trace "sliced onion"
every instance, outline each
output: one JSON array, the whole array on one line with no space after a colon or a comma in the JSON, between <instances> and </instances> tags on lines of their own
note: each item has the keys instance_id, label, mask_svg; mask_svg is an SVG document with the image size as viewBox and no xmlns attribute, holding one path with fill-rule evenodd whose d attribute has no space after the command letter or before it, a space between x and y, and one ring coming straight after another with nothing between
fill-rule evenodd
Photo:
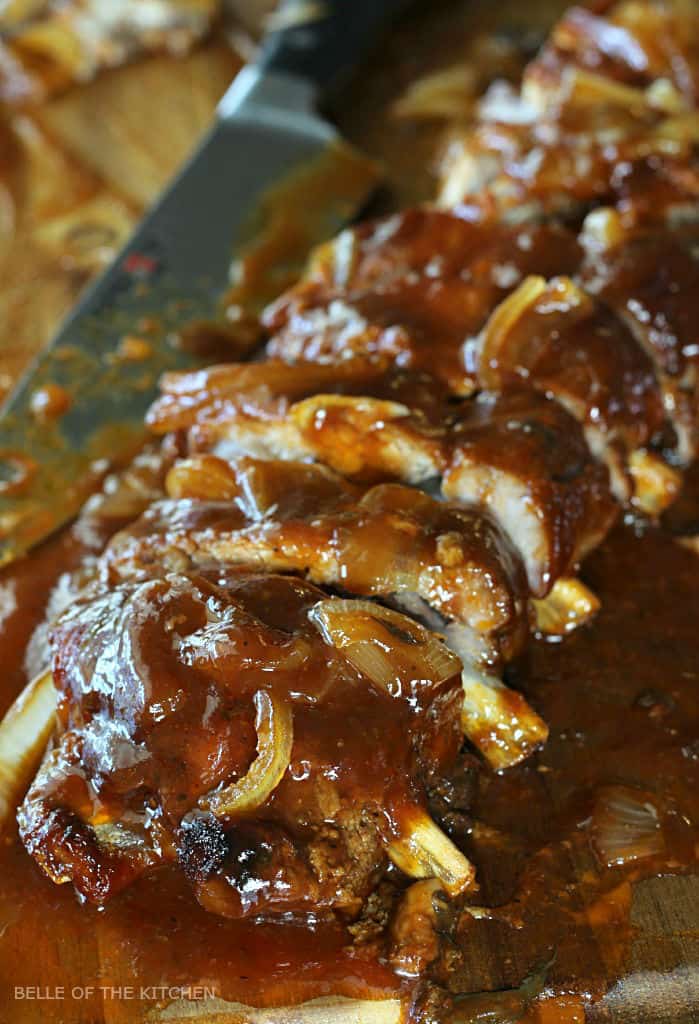
<instances>
[{"instance_id":1,"label":"sliced onion","mask_svg":"<svg viewBox=\"0 0 699 1024\"><path fill-rule=\"evenodd\" d=\"M482 372L489 376L490 363L497 364L507 348L510 334L522 317L531 311L537 301L546 293L547 287L546 281L542 276L530 275L495 308L483 330L482 337ZM497 387L498 379L494 376L492 384ZM488 379L485 384L491 383Z\"/></svg>"},{"instance_id":2,"label":"sliced onion","mask_svg":"<svg viewBox=\"0 0 699 1024\"><path fill-rule=\"evenodd\" d=\"M579 580L575 578L562 577L558 579L546 598L531 601L534 608L537 631L548 636L564 636L592 619L600 609L600 602L596 595Z\"/></svg>"},{"instance_id":3,"label":"sliced onion","mask_svg":"<svg viewBox=\"0 0 699 1024\"><path fill-rule=\"evenodd\" d=\"M686 112L690 112L690 107L686 100L669 78L657 78L646 89L646 98L650 106L657 110L669 115L680 115Z\"/></svg>"},{"instance_id":4,"label":"sliced onion","mask_svg":"<svg viewBox=\"0 0 699 1024\"><path fill-rule=\"evenodd\" d=\"M359 671L392 696L399 697L404 696L409 685L419 681L437 685L459 674L462 663L441 641L414 620L393 610L367 601L330 599L318 603L309 611L309 618L318 629L326 642L339 650Z\"/></svg>"},{"instance_id":5,"label":"sliced onion","mask_svg":"<svg viewBox=\"0 0 699 1024\"><path fill-rule=\"evenodd\" d=\"M422 77L412 83L403 95L393 104L392 113L395 117L411 119L433 118L450 120L462 117L472 111L475 102L478 82L476 69L469 63L463 62Z\"/></svg>"},{"instance_id":6,"label":"sliced onion","mask_svg":"<svg viewBox=\"0 0 699 1024\"><path fill-rule=\"evenodd\" d=\"M546 333L559 328L559 319L568 324L588 315L592 308L591 298L567 276L555 277L548 281L539 276L533 275L528 277L496 307L482 332L482 350L480 374L485 385L497 388L501 383L497 366L503 362L512 363L522 359L525 365L531 365L544 341L532 344L531 331L523 331L521 320L531 315L545 317Z\"/></svg>"},{"instance_id":7,"label":"sliced onion","mask_svg":"<svg viewBox=\"0 0 699 1024\"><path fill-rule=\"evenodd\" d=\"M7 712L0 726L0 830L4 827L12 817L23 790L40 761L55 725L56 697L51 671L47 671L35 677L24 689Z\"/></svg>"},{"instance_id":8,"label":"sliced onion","mask_svg":"<svg viewBox=\"0 0 699 1024\"><path fill-rule=\"evenodd\" d=\"M410 416L410 409L402 403L369 397L345 395L329 393L321 393L295 403L290 410L291 419L302 430L314 429L318 424L333 416L346 421L358 429L370 430L387 421L404 418Z\"/></svg>"},{"instance_id":9,"label":"sliced onion","mask_svg":"<svg viewBox=\"0 0 699 1024\"><path fill-rule=\"evenodd\" d=\"M630 86L606 76L579 67L569 66L564 71L556 97L557 102L565 102L566 106L579 110L583 113L590 111L594 114L599 110L617 109L625 124L629 117L652 113L652 108L645 90Z\"/></svg>"},{"instance_id":10,"label":"sliced onion","mask_svg":"<svg viewBox=\"0 0 699 1024\"><path fill-rule=\"evenodd\" d=\"M216 817L226 817L250 812L263 804L270 796L281 780L289 765L293 742L293 719L291 707L284 701L264 690L260 690L255 695L256 720L255 725L258 738L257 755L244 777L222 789L213 791L199 800L201 809L212 812Z\"/></svg>"},{"instance_id":11,"label":"sliced onion","mask_svg":"<svg viewBox=\"0 0 699 1024\"><path fill-rule=\"evenodd\" d=\"M421 808L415 808L404 835L388 844L388 853L391 860L399 869L412 878L438 878L450 895L457 895L475 888L475 869L471 863L449 838Z\"/></svg>"},{"instance_id":12,"label":"sliced onion","mask_svg":"<svg viewBox=\"0 0 699 1024\"><path fill-rule=\"evenodd\" d=\"M616 785L604 788L599 794L595 805L590 828L593 846L600 860L607 866L621 865L663 854L665 842L658 810L650 795L627 786Z\"/></svg>"},{"instance_id":13,"label":"sliced onion","mask_svg":"<svg viewBox=\"0 0 699 1024\"><path fill-rule=\"evenodd\" d=\"M179 460L168 472L165 482L165 488L169 497L175 499L193 499L214 501L232 500L240 492L235 472L227 462L215 456L206 454L197 454L188 458Z\"/></svg>"},{"instance_id":14,"label":"sliced onion","mask_svg":"<svg viewBox=\"0 0 699 1024\"><path fill-rule=\"evenodd\" d=\"M698 555L699 555L699 535L692 535L688 536L682 536L675 539L677 543L686 549Z\"/></svg>"}]
</instances>

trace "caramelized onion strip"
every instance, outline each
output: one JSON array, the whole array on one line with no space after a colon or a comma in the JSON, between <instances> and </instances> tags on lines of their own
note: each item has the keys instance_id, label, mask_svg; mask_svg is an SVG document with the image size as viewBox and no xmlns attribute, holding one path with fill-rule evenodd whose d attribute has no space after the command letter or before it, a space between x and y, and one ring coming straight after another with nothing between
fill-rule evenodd
<instances>
[{"instance_id":1,"label":"caramelized onion strip","mask_svg":"<svg viewBox=\"0 0 699 1024\"><path fill-rule=\"evenodd\" d=\"M661 818L652 794L623 785L610 785L602 789L597 796L590 827L593 846L601 862L609 867L631 863L638 860L663 855L665 844Z\"/></svg>"},{"instance_id":2,"label":"caramelized onion strip","mask_svg":"<svg viewBox=\"0 0 699 1024\"><path fill-rule=\"evenodd\" d=\"M410 878L438 878L449 895L457 895L475 888L475 870L472 864L448 837L423 810L419 809L412 817L404 835L388 844L388 854L392 862Z\"/></svg>"},{"instance_id":3,"label":"caramelized onion strip","mask_svg":"<svg viewBox=\"0 0 699 1024\"><path fill-rule=\"evenodd\" d=\"M422 626L407 616L369 601L330 599L317 603L310 612L309 617L327 643L335 647L363 674L379 687L395 697L404 695L406 686L420 680L436 686L459 674L461 666L459 659L436 637Z\"/></svg>"},{"instance_id":4,"label":"caramelized onion strip","mask_svg":"<svg viewBox=\"0 0 699 1024\"><path fill-rule=\"evenodd\" d=\"M33 679L24 689L9 709L0 725L0 830L8 823L31 775L38 765L55 725L56 697L51 672L47 670Z\"/></svg>"},{"instance_id":5,"label":"caramelized onion strip","mask_svg":"<svg viewBox=\"0 0 699 1024\"><path fill-rule=\"evenodd\" d=\"M290 762L293 740L293 719L291 707L284 701L264 690L260 690L255 695L256 720L255 724L258 738L257 755L244 776L222 789L211 792L200 800L200 807L212 813L217 817L227 817L252 811L263 804L270 796L281 780Z\"/></svg>"}]
</instances>

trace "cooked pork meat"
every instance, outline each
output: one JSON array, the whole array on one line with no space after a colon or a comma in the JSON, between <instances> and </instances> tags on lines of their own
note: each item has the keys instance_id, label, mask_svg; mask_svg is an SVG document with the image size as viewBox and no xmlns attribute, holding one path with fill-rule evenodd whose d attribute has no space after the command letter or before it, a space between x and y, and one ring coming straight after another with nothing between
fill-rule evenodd
<instances>
[{"instance_id":1,"label":"cooked pork meat","mask_svg":"<svg viewBox=\"0 0 699 1024\"><path fill-rule=\"evenodd\" d=\"M568 278L557 277L547 283L543 278L530 277L495 311L472 354L478 378L485 388L507 391L513 384L520 389L523 382L556 399L582 424L590 450L607 465L616 498L627 504L634 496L634 483L628 463L631 453L650 444L664 426L663 404L650 359L621 322Z\"/></svg>"},{"instance_id":2,"label":"cooked pork meat","mask_svg":"<svg viewBox=\"0 0 699 1024\"><path fill-rule=\"evenodd\" d=\"M360 358L345 361L340 365L304 365L294 366L275 360L249 364L229 363L187 373L166 373L161 380L161 397L155 402L148 415L147 422L157 435L194 427L204 438L210 423L215 430L215 424L229 416L244 417L249 407L253 418L261 409L270 420L283 417L288 409L289 402L315 392L329 391L354 394L391 385L381 365Z\"/></svg>"},{"instance_id":3,"label":"cooked pork meat","mask_svg":"<svg viewBox=\"0 0 699 1024\"><path fill-rule=\"evenodd\" d=\"M486 228L444 211L418 207L379 221L349 229L316 253L304 280L270 307L262 318L272 337L267 347L268 355L292 362L336 362L356 356L371 356L404 368L428 369L458 394L470 394L477 385L463 357L469 340L478 333L496 304L528 274L549 275L574 272L582 255L574 236L555 226L530 226L520 229Z\"/></svg>"},{"instance_id":4,"label":"cooked pork meat","mask_svg":"<svg viewBox=\"0 0 699 1024\"><path fill-rule=\"evenodd\" d=\"M560 405L532 392L514 392L503 394L484 393L478 396L450 440L450 463L443 477L442 492L447 499L487 509L509 536L524 561L532 595L544 596L560 576L567 575L605 536L618 514L610 492L607 471L591 457L579 425Z\"/></svg>"},{"instance_id":5,"label":"cooked pork meat","mask_svg":"<svg viewBox=\"0 0 699 1024\"><path fill-rule=\"evenodd\" d=\"M427 818L422 773L449 773L460 747L460 662L436 640L405 617L350 602L335 602L299 579L269 575L222 578L220 569L215 583L202 576L168 575L88 593L61 617L53 629L54 678L59 694L59 734L18 815L22 840L54 881L71 881L85 897L100 903L142 871L164 861L179 861L205 904L229 915L331 908L355 914L396 844L408 841L417 827L419 841L443 843L455 890L472 877L466 861ZM377 672L371 652L377 649L388 659L390 679Z\"/></svg>"},{"instance_id":6,"label":"cooked pork meat","mask_svg":"<svg viewBox=\"0 0 699 1024\"><path fill-rule=\"evenodd\" d=\"M214 456L198 454L173 466L165 485L176 500L155 504L131 527L112 540L101 563L108 580L146 579L164 572L215 571L217 567L293 572L353 595L379 597L446 635L447 645L462 658L464 699L461 720L464 733L495 768L507 767L522 759L546 739L548 729L524 698L505 687L492 673L521 650L528 632L527 585L519 562L497 527L480 514L440 503L423 493L394 483L363 489L352 485L318 464L239 459L230 464Z\"/></svg>"},{"instance_id":7,"label":"cooked pork meat","mask_svg":"<svg viewBox=\"0 0 699 1024\"><path fill-rule=\"evenodd\" d=\"M644 3L633 0L605 0L592 10L579 6L572 7L555 26L535 64L544 68L555 68L563 63L593 71L607 78L635 87L645 88L660 79L666 79L689 105L696 106L699 95L699 32L693 0L654 0Z\"/></svg>"},{"instance_id":8,"label":"cooked pork meat","mask_svg":"<svg viewBox=\"0 0 699 1024\"><path fill-rule=\"evenodd\" d=\"M231 465L210 456L199 456L175 470L178 493L184 488L195 498L153 505L136 524L116 537L105 552L110 571L122 579L169 571L235 566L264 571L300 573L315 584L328 585L355 595L386 598L407 593L417 595L444 619L461 622L472 638L473 658L494 666L518 652L527 634L527 588L518 558L498 529L480 514L441 503L417 490L397 484L382 484L362 493L322 467L304 464L265 462L243 459Z\"/></svg>"},{"instance_id":9,"label":"cooked pork meat","mask_svg":"<svg viewBox=\"0 0 699 1024\"><path fill-rule=\"evenodd\" d=\"M654 364L662 389L665 409L677 437L676 452L680 461L686 465L696 454L699 444L699 340L694 311L694 298L699 288L699 226L687 225L680 229L625 233L621 229L617 243L603 249L592 244L584 274L585 284L622 318Z\"/></svg>"},{"instance_id":10,"label":"cooked pork meat","mask_svg":"<svg viewBox=\"0 0 699 1024\"><path fill-rule=\"evenodd\" d=\"M693 101L697 73L696 14L684 0L668 3L642 4L643 16L638 18L639 4L623 2L610 8L607 20L574 10L553 33L551 45L528 67L520 94L497 84L483 101L481 121L474 132L452 143L441 200L447 206L465 205L486 217L494 216L517 222L551 214L577 218L591 203L618 202L631 220L673 218L696 206L699 165L695 153L699 130ZM647 30L654 20L658 21L658 38Z\"/></svg>"},{"instance_id":11,"label":"cooked pork meat","mask_svg":"<svg viewBox=\"0 0 699 1024\"><path fill-rule=\"evenodd\" d=\"M409 483L425 484L436 476L442 479L442 492L447 499L488 511L513 542L526 566L532 594L544 596L559 575L564 575L603 537L616 515L605 472L591 457L578 423L557 404L532 392L488 393L454 404L445 397L441 405L421 403L426 377L420 374L414 389L418 404L409 407L411 375L387 375L368 381L375 395L395 394L399 402L376 397L323 394L285 403L279 393L285 366L272 361L256 366L257 392L244 390L245 368L212 370L216 389L208 403L199 391L194 416L190 411L191 375L167 378L165 398L154 408L150 421L155 430L193 427L193 443L222 453L318 460L348 478L394 477ZM286 367L292 386L290 398L300 394L293 387L303 366ZM223 372L228 374L229 399L220 391ZM271 386L264 390L260 383L268 366ZM346 362L343 372L350 374L354 361ZM197 374L197 384L203 385L203 374ZM431 396L440 396L435 385Z\"/></svg>"},{"instance_id":12,"label":"cooked pork meat","mask_svg":"<svg viewBox=\"0 0 699 1024\"><path fill-rule=\"evenodd\" d=\"M456 145L442 200L451 210L420 208L349 230L316 253L304 279L265 311L266 359L166 376L147 423L163 441L163 460L137 468L127 488L101 500L107 548L74 582L50 635L59 714L55 735L19 813L20 837L48 876L98 903L158 864L179 865L205 908L229 916L338 914L368 929L368 902L403 876L418 880L401 901L385 900L379 916L392 935L392 964L405 974L421 974L440 951L436 903L473 890L473 865L427 813L430 806L460 836L468 807L451 799L470 764L506 769L529 755L547 738L547 725L496 672L521 652L529 630L560 639L595 616L600 600L570 574L611 528L623 504L656 518L680 489L679 470L699 448L698 345L691 304L698 286L699 201L699 21L690 0L602 1L591 11L576 8L561 21L517 94L497 84L486 96L477 128ZM54 714L47 672L27 700L3 725L3 747L15 749L18 724L41 719L24 763L36 765Z\"/></svg>"}]
</instances>

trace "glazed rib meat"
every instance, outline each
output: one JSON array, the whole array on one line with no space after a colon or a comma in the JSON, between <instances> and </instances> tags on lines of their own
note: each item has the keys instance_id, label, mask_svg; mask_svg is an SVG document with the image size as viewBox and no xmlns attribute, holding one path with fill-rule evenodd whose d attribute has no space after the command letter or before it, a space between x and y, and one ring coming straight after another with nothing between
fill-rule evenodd
<instances>
[{"instance_id":1,"label":"glazed rib meat","mask_svg":"<svg viewBox=\"0 0 699 1024\"><path fill-rule=\"evenodd\" d=\"M617 202L632 222L679 217L696 204L699 166L696 161L697 123L695 100L698 61L696 13L686 0L661 0L640 4L623 0L597 17L577 8L558 25L540 58L526 69L521 94L496 84L484 100L478 129L452 144L441 199L446 206L462 204L484 215L517 222L543 216L559 215L575 219L593 203Z\"/></svg>"},{"instance_id":2,"label":"glazed rib meat","mask_svg":"<svg viewBox=\"0 0 699 1024\"><path fill-rule=\"evenodd\" d=\"M495 768L509 767L526 756L547 738L546 726L522 696L506 688L495 673L523 649L532 617L523 567L507 540L486 516L436 501L422 492L396 484L357 488L318 464L239 459L230 464L214 456L200 454L175 464L165 482L172 500L155 504L131 527L117 535L107 548L101 569L109 582L146 578L164 572L216 571L216 567L292 572L350 595L372 597L401 609L446 636L448 645L462 660L463 705L461 723L464 734Z\"/></svg>"},{"instance_id":3,"label":"glazed rib meat","mask_svg":"<svg viewBox=\"0 0 699 1024\"><path fill-rule=\"evenodd\" d=\"M160 863L179 864L205 908L229 916L334 914L355 919L381 880L421 879L393 920L397 963L411 909L442 889L455 899L473 890L474 868L427 812L471 760L501 771L528 757L547 737L547 726L511 683L531 631L561 637L594 616L600 601L574 576L582 559L602 541L621 513L655 519L674 498L699 443L699 350L695 322L699 204L699 19L690 0L624 0L569 11L525 74L521 92L495 84L485 98L475 127L453 143L439 208L425 206L351 228L316 252L303 279L262 313L267 341L261 361L166 375L147 421L165 453L149 489L133 495L127 521L79 581L84 589L52 626L51 643L59 709L56 734L19 814L22 840L47 874L98 903Z\"/></svg>"},{"instance_id":4,"label":"glazed rib meat","mask_svg":"<svg viewBox=\"0 0 699 1024\"><path fill-rule=\"evenodd\" d=\"M483 300L464 316L462 302L447 303L441 280L434 285L419 277L422 294L430 294L434 286L461 329L429 335L439 343L412 347L410 353L377 349L365 343L368 335L362 330L350 340L343 329L319 355L314 344L326 345L329 327L326 321L319 335L312 333L317 308L308 320L298 311L308 291L317 291L313 276L270 312L269 323L285 322L279 335L274 336L267 348L293 362L300 372L303 362L318 354L321 362L312 364L314 368L333 362L346 373L355 356L372 361L375 366L423 363L439 381L432 394L447 390L452 398L479 390L502 391L531 387L556 400L582 425L591 451L608 467L615 496L624 503L634 502L645 510L647 502L637 486L635 463L640 450L652 445L664 432L667 411L650 354L641 347L624 322L568 276L557 276L547 281L537 274L521 279L515 260L526 233L508 230L513 262L489 265L487 253L480 257L480 277L491 285L476 288L472 271L466 270L467 288ZM507 274L511 289L499 305L490 306L496 294L492 278ZM371 393L397 397L401 388L394 374L392 388L372 379ZM379 275L373 300L378 303L385 294L387 273ZM394 254L390 230L385 259ZM343 308L347 309L353 293L349 288ZM552 245L551 253L561 251Z\"/></svg>"},{"instance_id":5,"label":"glazed rib meat","mask_svg":"<svg viewBox=\"0 0 699 1024\"><path fill-rule=\"evenodd\" d=\"M213 583L204 577L170 574L87 594L55 624L52 639L60 725L57 739L19 812L20 832L27 847L55 882L71 881L85 897L100 903L146 869L164 861L179 861L204 904L233 917L273 910L279 898L285 911L330 908L353 914L384 868L392 849L428 820L422 779L427 771L449 772L459 748L460 662L404 616L364 607L361 602L334 601L300 580L275 576L239 576ZM389 656L390 677L376 670L370 655L375 648ZM464 876L453 880L456 889L471 882L466 859L453 855ZM259 759L269 759L255 775L255 747Z\"/></svg>"},{"instance_id":6,"label":"glazed rib meat","mask_svg":"<svg viewBox=\"0 0 699 1024\"><path fill-rule=\"evenodd\" d=\"M409 210L386 219L349 229L317 252L303 281L264 312L264 322L272 337L267 347L268 355L290 362L336 362L354 356L373 356L404 368L426 369L438 375L457 394L469 394L478 387L463 356L469 339L478 334L496 304L528 274L552 275L572 273L580 264L581 250L574 236L558 226L529 226L518 229L484 227L444 211L422 208Z\"/></svg>"},{"instance_id":7,"label":"glazed rib meat","mask_svg":"<svg viewBox=\"0 0 699 1024\"><path fill-rule=\"evenodd\" d=\"M581 6L572 7L555 26L546 45L536 61L543 68L555 68L563 63L570 63L633 87L646 87L665 77L690 106L696 106L699 95L699 30L696 19L696 10L692 0L655 0L649 3L639 3L635 0L606 0L595 5L594 11Z\"/></svg>"},{"instance_id":8,"label":"glazed rib meat","mask_svg":"<svg viewBox=\"0 0 699 1024\"><path fill-rule=\"evenodd\" d=\"M671 231L663 228L652 231L626 232L616 223L614 212L604 211L613 226L609 245L600 246L592 240L583 276L586 285L624 321L653 364L661 387L665 410L676 435L676 452L681 463L686 464L696 456L699 439L699 349L694 306L694 297L699 287L699 226L689 224Z\"/></svg>"},{"instance_id":9,"label":"glazed rib meat","mask_svg":"<svg viewBox=\"0 0 699 1024\"><path fill-rule=\"evenodd\" d=\"M558 276L547 283L543 278L530 277L497 308L470 355L481 385L502 392L525 383L556 399L583 427L590 450L607 465L615 495L621 501L628 504L636 495L629 459L635 451L650 444L661 434L665 421L663 402L651 360L622 322L570 279Z\"/></svg>"},{"instance_id":10,"label":"glazed rib meat","mask_svg":"<svg viewBox=\"0 0 699 1024\"><path fill-rule=\"evenodd\" d=\"M480 514L444 504L415 489L396 484L383 484L365 489L352 486L321 466L242 459L232 465L212 456L198 456L179 464L170 474L167 488L179 500L155 504L134 526L113 539L105 555L110 572L120 579L147 576L152 570L187 571L219 565L302 574L312 582L360 596L387 598L409 595L423 601L437 616L458 622L469 636L474 660L494 666L518 653L527 634L527 589L519 560L498 528Z\"/></svg>"},{"instance_id":11,"label":"glazed rib meat","mask_svg":"<svg viewBox=\"0 0 699 1024\"><path fill-rule=\"evenodd\" d=\"M246 391L247 367L214 369L216 393L207 405L201 393L202 374L167 378L165 396L152 410L150 424L157 432L191 426L194 441L224 454L251 454L279 458L312 458L350 478L393 477L412 484L425 484L437 477L446 499L489 512L510 538L526 565L531 592L544 597L557 577L565 574L599 541L614 520L615 506L609 491L606 472L591 456L578 423L559 405L534 392L483 393L472 399L451 403L446 395L437 403L440 392L436 383L402 373L368 377L361 395L321 393L304 398L294 387L303 366L287 367L291 387L282 393L284 365L270 361L256 366L258 388ZM315 383L315 374L322 366L307 373L308 383ZM191 415L193 391L197 396L196 415ZM259 384L268 368L269 387ZM228 390L224 398L221 384L226 373ZM421 398L426 389L433 399L427 404ZM346 362L342 371L349 375L353 362Z\"/></svg>"}]
</instances>

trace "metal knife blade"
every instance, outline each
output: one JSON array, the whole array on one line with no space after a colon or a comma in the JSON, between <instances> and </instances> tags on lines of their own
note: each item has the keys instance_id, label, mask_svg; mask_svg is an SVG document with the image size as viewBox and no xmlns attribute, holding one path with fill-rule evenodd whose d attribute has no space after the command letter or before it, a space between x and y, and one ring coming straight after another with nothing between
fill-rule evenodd
<instances>
[{"instance_id":1,"label":"metal knife blade","mask_svg":"<svg viewBox=\"0 0 699 1024\"><path fill-rule=\"evenodd\" d=\"M172 342L176 329L188 320L213 318L220 310L221 297L230 286L234 243L243 237L252 212L257 211L261 233L271 230L273 188L281 181L296 182L295 201L302 214L307 207L308 245L330 236L362 206L378 181L377 167L341 141L334 129L313 112L314 86L297 75L253 67L243 69L220 104L215 125L189 163L144 220L113 265L86 294L53 341L10 397L0 416L0 565L16 558L74 516L104 470L104 462L127 459L144 441L143 419L163 371L190 367L198 357ZM158 326L135 360L121 342L145 320ZM67 407L59 417L48 417L39 400L48 384L67 393Z\"/></svg>"}]
</instances>

